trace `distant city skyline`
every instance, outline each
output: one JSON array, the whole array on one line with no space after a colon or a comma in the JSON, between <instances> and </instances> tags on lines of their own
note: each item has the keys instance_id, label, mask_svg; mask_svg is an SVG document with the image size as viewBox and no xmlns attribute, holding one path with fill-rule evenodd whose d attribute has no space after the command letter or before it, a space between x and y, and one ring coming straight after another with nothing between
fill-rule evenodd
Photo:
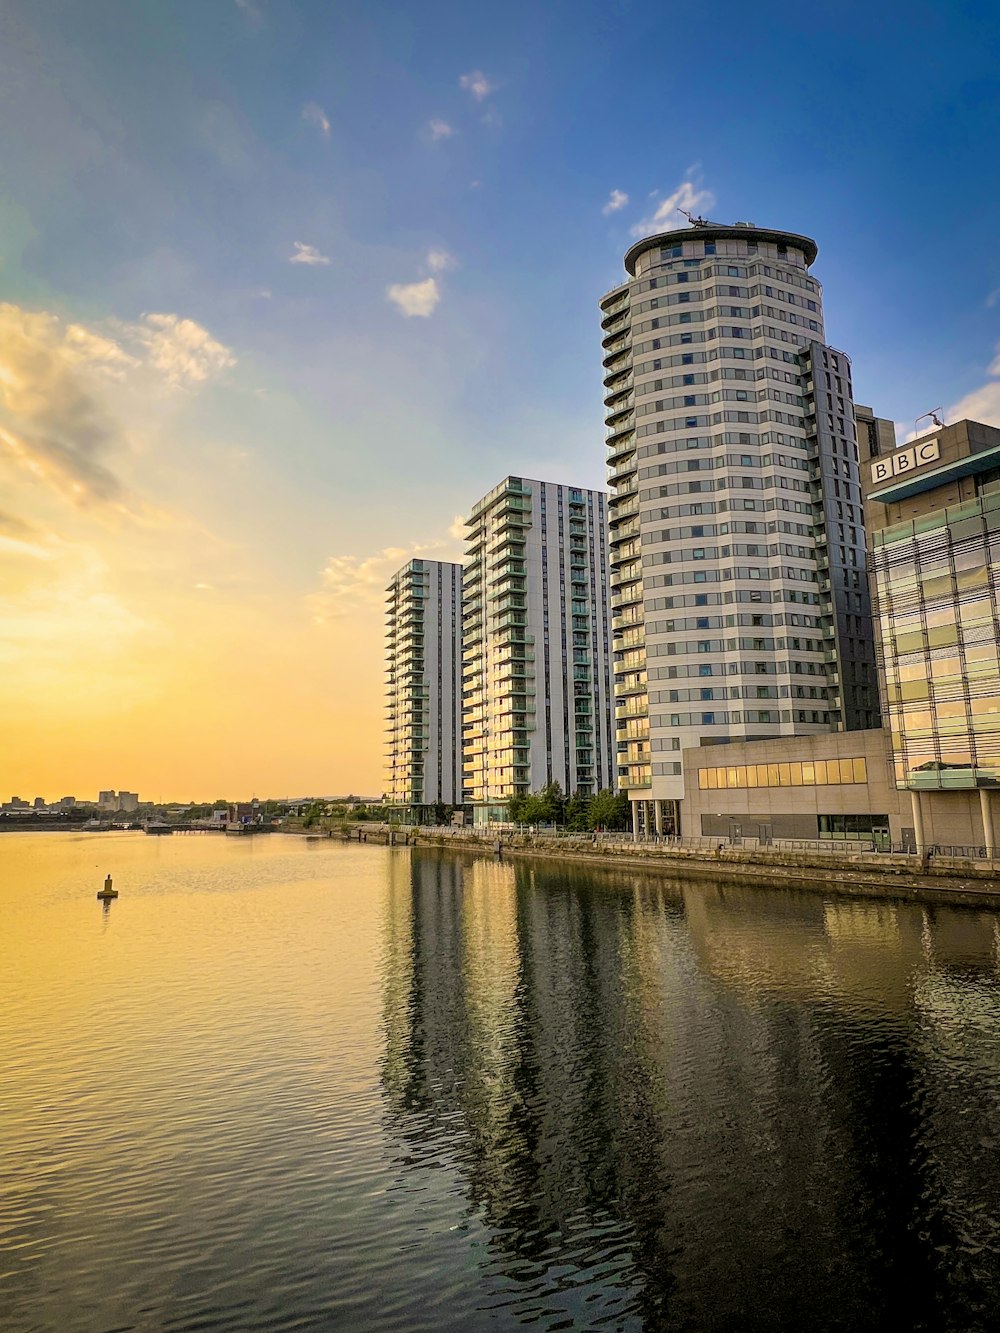
<instances>
[{"instance_id":1,"label":"distant city skyline","mask_svg":"<svg viewBox=\"0 0 1000 1333\"><path fill-rule=\"evenodd\" d=\"M0 24L0 472L0 610L4 680L0 716L7 786L52 798L101 788L109 762L141 792L272 790L382 790L382 598L387 579L410 558L462 559L461 516L498 476L514 474L601 488L605 482L597 300L620 280L622 254L638 237L684 224L681 210L795 230L818 240L828 326L853 359L854 394L907 432L929 408L1000 425L1000 187L994 166L1000 125L995 14L986 6L919 11L900 5L818 11L803 25L723 1L706 21L690 7L516 2L500 10L433 2L412 13L385 5L99 0L7 0Z\"/></svg>"}]
</instances>

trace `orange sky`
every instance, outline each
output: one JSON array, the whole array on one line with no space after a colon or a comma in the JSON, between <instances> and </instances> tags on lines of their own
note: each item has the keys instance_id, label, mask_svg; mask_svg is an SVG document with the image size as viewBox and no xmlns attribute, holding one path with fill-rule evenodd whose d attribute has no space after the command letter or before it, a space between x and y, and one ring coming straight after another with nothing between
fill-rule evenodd
<instances>
[{"instance_id":1,"label":"orange sky","mask_svg":"<svg viewBox=\"0 0 1000 1333\"><path fill-rule=\"evenodd\" d=\"M329 556L337 541L308 497L308 479L289 489L267 460L233 445L204 424L214 394L231 414L260 399L230 352L198 324L169 317L92 329L10 304L0 307L0 607L4 688L0 695L0 795L95 798L98 788L125 787L153 800L382 791L382 591L388 577L412 552L405 545L366 556ZM431 548L454 559L460 546L445 533Z\"/></svg>"}]
</instances>

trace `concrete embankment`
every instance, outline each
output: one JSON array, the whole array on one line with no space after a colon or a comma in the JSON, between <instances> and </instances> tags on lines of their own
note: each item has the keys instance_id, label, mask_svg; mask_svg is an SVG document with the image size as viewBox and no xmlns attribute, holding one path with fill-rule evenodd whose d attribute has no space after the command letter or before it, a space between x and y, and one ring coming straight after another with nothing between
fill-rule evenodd
<instances>
[{"instance_id":1,"label":"concrete embankment","mask_svg":"<svg viewBox=\"0 0 1000 1333\"><path fill-rule=\"evenodd\" d=\"M401 846L433 847L458 853L496 856L499 843L501 857L532 858L676 874L708 876L716 880L787 882L814 889L832 888L869 897L925 897L932 893L952 901L963 900L1000 906L1000 862L955 857L824 850L795 850L778 847L688 846L667 842L645 843L622 839L501 833L486 836L464 831L402 828L373 823L335 823L322 827L286 830L309 836Z\"/></svg>"}]
</instances>

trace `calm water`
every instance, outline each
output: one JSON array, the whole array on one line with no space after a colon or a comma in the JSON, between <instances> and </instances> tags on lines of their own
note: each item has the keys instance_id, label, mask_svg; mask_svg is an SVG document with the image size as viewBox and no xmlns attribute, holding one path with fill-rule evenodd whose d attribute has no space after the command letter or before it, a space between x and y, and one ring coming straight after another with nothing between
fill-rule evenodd
<instances>
[{"instance_id":1,"label":"calm water","mask_svg":"<svg viewBox=\"0 0 1000 1333\"><path fill-rule=\"evenodd\" d=\"M12 1330L349 1329L996 1329L1000 1318L1000 917L987 911L881 903L777 889L527 866L291 839L17 834L0 836L0 1329ZM123 895L106 910L93 897L109 869Z\"/></svg>"}]
</instances>

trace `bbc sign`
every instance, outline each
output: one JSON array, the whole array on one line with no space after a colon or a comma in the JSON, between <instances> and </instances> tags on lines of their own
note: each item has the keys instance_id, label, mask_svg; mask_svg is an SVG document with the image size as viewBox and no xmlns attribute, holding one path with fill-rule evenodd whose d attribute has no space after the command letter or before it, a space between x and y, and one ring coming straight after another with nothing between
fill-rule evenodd
<instances>
[{"instance_id":1,"label":"bbc sign","mask_svg":"<svg viewBox=\"0 0 1000 1333\"><path fill-rule=\"evenodd\" d=\"M893 453L872 463L871 468L871 479L873 484L887 481L913 471L940 458L940 444L938 439L933 439L909 448L897 450Z\"/></svg>"}]
</instances>

